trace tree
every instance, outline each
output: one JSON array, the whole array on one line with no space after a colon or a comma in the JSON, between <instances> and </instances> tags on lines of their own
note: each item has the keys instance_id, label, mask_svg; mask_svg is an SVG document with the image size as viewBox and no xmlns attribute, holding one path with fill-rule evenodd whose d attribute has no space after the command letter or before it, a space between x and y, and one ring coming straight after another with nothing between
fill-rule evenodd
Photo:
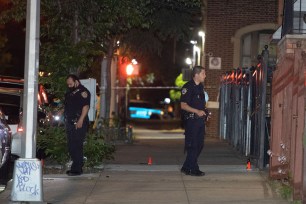
<instances>
[{"instance_id":1,"label":"tree","mask_svg":"<svg viewBox=\"0 0 306 204\"><path fill-rule=\"evenodd\" d=\"M89 69L95 61L101 62L104 56L108 59L107 72L110 77L111 61L118 47L117 41L120 41L120 47L123 49L122 54L132 56L140 53L144 54L148 52L159 52L162 47L162 42L171 37L175 41L188 34L189 17L199 11L201 0L57 0L53 1L45 0L41 0L41 39L40 62L40 69L46 72L53 73L48 77L43 79L45 83L50 83L54 93L58 95L62 95L65 89L64 78L69 73L74 73L78 74ZM26 8L26 1L22 0L10 0L10 4L7 6L5 11L0 13L0 22L19 21L25 20ZM107 88L106 93L107 98L110 98L110 87ZM106 108L109 116L109 99ZM110 84L110 78L107 78L107 84Z\"/></svg>"},{"instance_id":2,"label":"tree","mask_svg":"<svg viewBox=\"0 0 306 204\"><path fill-rule=\"evenodd\" d=\"M201 16L200 9L200 1L189 1L186 6L183 1L151 1L152 13L149 17L150 29L145 30L141 29L135 29L123 36L123 40L129 47L128 53L129 53L131 57L136 57L142 64L147 73L153 72L158 80L164 85L168 86L173 84L176 75L180 73L180 69L184 66L184 61L177 57L177 52L178 50L181 57L185 52L186 46L190 42L193 27L199 26L199 20Z\"/></svg>"},{"instance_id":3,"label":"tree","mask_svg":"<svg viewBox=\"0 0 306 204\"><path fill-rule=\"evenodd\" d=\"M0 35L0 66L3 70L1 70L1 72L5 71L6 68L8 68L12 57L11 53L8 52L5 48L6 43L7 41L7 37L1 34Z\"/></svg>"}]
</instances>

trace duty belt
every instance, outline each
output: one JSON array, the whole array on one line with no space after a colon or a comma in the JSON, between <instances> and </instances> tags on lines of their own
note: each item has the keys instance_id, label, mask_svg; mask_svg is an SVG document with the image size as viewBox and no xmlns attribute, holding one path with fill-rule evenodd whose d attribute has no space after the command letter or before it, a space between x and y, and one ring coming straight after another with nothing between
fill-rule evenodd
<instances>
[{"instance_id":1,"label":"duty belt","mask_svg":"<svg viewBox=\"0 0 306 204\"><path fill-rule=\"evenodd\" d=\"M211 116L211 112L206 108L204 109L205 115L201 116L196 115L198 114L187 112L184 114L183 115L185 120L192 119L204 119L202 120L207 121Z\"/></svg>"},{"instance_id":2,"label":"duty belt","mask_svg":"<svg viewBox=\"0 0 306 204\"><path fill-rule=\"evenodd\" d=\"M186 120L191 119L205 119L205 116L198 116L197 114L193 113L186 113L185 112L184 117Z\"/></svg>"}]
</instances>

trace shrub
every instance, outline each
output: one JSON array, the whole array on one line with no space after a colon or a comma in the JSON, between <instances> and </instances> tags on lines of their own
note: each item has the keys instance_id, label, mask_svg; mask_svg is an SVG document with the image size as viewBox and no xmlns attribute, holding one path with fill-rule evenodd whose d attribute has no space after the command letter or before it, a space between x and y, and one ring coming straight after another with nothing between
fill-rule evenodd
<instances>
[{"instance_id":1,"label":"shrub","mask_svg":"<svg viewBox=\"0 0 306 204\"><path fill-rule=\"evenodd\" d=\"M59 164L63 166L69 161L69 157L67 144L65 128L56 126L52 127L53 126L49 126L45 127L40 127L37 132L38 132L37 137L37 145L38 149L43 150L47 156L51 159L55 161Z\"/></svg>"},{"instance_id":2,"label":"shrub","mask_svg":"<svg viewBox=\"0 0 306 204\"><path fill-rule=\"evenodd\" d=\"M37 145L38 149L44 150L46 155L52 160L56 161L59 164L63 166L69 161L70 156L69 158L67 143L65 128L61 126L48 126L44 127L40 127L38 131L37 141ZM85 161L85 167L93 167L98 165L102 163L104 159L113 159L113 154L115 150L114 146L104 142L103 135L99 136L91 130L90 130L86 137L84 145L84 155L87 159Z\"/></svg>"},{"instance_id":3,"label":"shrub","mask_svg":"<svg viewBox=\"0 0 306 204\"><path fill-rule=\"evenodd\" d=\"M98 165L102 163L102 161L106 159L107 160L113 159L113 154L115 150L115 146L110 144L105 143L104 139L103 137L99 137L97 133L91 132L91 133L87 135L84 147L84 154L87 159L86 158L85 166L89 167L93 167Z\"/></svg>"}]
</instances>

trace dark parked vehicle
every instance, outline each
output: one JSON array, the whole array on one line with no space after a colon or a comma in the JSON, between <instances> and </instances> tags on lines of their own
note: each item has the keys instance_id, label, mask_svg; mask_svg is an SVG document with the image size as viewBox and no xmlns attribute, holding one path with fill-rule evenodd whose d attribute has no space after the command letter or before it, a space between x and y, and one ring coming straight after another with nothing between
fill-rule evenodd
<instances>
[{"instance_id":1,"label":"dark parked vehicle","mask_svg":"<svg viewBox=\"0 0 306 204\"><path fill-rule=\"evenodd\" d=\"M0 185L5 185L10 178L11 178L12 174L11 156L11 138L12 140L10 128L7 124L6 117L0 109Z\"/></svg>"},{"instance_id":2,"label":"dark parked vehicle","mask_svg":"<svg viewBox=\"0 0 306 204\"><path fill-rule=\"evenodd\" d=\"M18 79L9 77L4 77L0 76L0 113L1 118L0 129L1 153L0 178L0 184L5 185L8 180L12 178L13 164L15 159L21 156L21 139L23 134L22 117L23 90L24 83L22 79ZM45 100L46 94L42 92L43 88L39 84L39 89L38 104L41 105ZM46 116L39 106L38 109L38 123L46 117ZM6 134L8 130L9 134Z\"/></svg>"}]
</instances>

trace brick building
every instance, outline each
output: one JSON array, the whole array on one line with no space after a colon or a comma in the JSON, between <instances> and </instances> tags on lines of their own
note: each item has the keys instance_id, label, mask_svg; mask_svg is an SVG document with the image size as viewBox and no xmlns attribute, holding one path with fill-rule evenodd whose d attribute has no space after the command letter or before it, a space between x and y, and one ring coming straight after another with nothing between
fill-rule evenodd
<instances>
[{"instance_id":1,"label":"brick building","mask_svg":"<svg viewBox=\"0 0 306 204\"><path fill-rule=\"evenodd\" d=\"M249 0L221 0L217 1L211 0L204 0L204 16L203 29L205 32L205 45L204 49L205 57L205 66L207 69L207 76L205 84L206 89L209 95L209 100L208 107L212 112L213 118L207 123L207 137L219 137L219 84L221 74L239 67L248 67L257 64L257 57L261 52L265 45L269 45L270 58L271 62L276 62L276 45L270 44L271 36L281 24L281 17L283 6L283 0L263 0L259 1ZM217 59L221 64L220 69L212 68L212 59Z\"/></svg>"}]
</instances>

